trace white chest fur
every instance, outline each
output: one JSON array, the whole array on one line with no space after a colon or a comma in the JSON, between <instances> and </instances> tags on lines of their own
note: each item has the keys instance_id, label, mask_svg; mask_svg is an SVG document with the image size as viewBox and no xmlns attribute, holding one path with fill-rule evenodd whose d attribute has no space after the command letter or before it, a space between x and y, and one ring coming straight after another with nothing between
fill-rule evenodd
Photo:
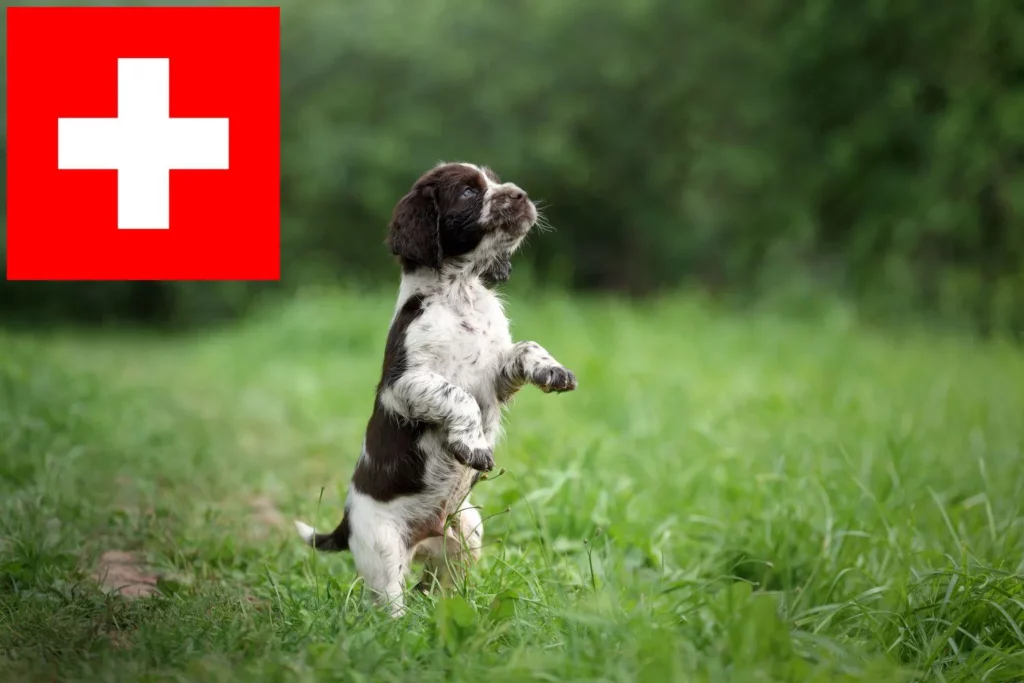
<instances>
[{"instance_id":1,"label":"white chest fur","mask_svg":"<svg viewBox=\"0 0 1024 683\"><path fill-rule=\"evenodd\" d=\"M504 352L512 345L509 326L499 299L480 283L476 282L427 295L423 302L423 314L410 326L406 339L407 364L410 369L425 369L440 375L447 381L469 392L483 405L494 404L494 384Z\"/></svg>"}]
</instances>

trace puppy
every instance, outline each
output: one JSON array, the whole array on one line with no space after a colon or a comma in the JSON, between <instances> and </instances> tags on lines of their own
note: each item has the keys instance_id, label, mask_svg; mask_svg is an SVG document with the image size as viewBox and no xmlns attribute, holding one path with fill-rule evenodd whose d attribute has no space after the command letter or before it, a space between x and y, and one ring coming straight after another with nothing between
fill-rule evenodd
<instances>
[{"instance_id":1,"label":"puppy","mask_svg":"<svg viewBox=\"0 0 1024 683\"><path fill-rule=\"evenodd\" d=\"M295 522L302 539L320 551L351 550L358 572L394 617L404 613L403 588L412 559L422 559L427 567L421 588L435 580L446 585L455 562L479 559L483 533L481 513L468 502L469 492L483 474L494 467L493 450L501 433L501 410L521 387L530 382L546 392L569 392L577 387L576 377L536 342L513 343L501 302L489 287L510 277L511 256L537 221L537 208L517 185L501 181L489 168L462 163L443 163L424 174L394 208L387 243L403 268L398 298L385 347L381 379L339 525L330 533L318 533L303 522Z\"/></svg>"}]
</instances>

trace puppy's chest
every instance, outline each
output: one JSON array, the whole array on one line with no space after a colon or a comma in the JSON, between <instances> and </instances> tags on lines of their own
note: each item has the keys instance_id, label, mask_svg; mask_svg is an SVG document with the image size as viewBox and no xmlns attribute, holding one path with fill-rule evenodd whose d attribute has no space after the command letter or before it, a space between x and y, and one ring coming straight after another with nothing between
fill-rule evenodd
<instances>
[{"instance_id":1,"label":"puppy's chest","mask_svg":"<svg viewBox=\"0 0 1024 683\"><path fill-rule=\"evenodd\" d=\"M497 373L502 352L511 344L508 323L498 301L489 295L474 298L434 302L428 307L410 338L416 360L456 384L469 388L481 382L491 382Z\"/></svg>"}]
</instances>

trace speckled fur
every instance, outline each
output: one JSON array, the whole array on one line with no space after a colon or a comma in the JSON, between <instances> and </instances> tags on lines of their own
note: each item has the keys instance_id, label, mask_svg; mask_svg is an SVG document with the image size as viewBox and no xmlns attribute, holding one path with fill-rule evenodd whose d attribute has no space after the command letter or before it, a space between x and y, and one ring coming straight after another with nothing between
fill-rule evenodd
<instances>
[{"instance_id":1,"label":"speckled fur","mask_svg":"<svg viewBox=\"0 0 1024 683\"><path fill-rule=\"evenodd\" d=\"M403 590L410 563L415 557L427 563L423 586L434 580L446 583L452 565L479 557L483 534L481 514L469 501L469 493L481 474L494 468L493 451L502 433L502 408L523 385L531 382L547 392L572 391L577 379L536 342L513 342L500 298L487 286L508 277L511 255L537 220L536 208L518 186L501 182L490 169L462 163L439 165L421 177L396 208L388 241L404 267L374 409L346 501L343 522L330 534L320 534L301 522L295 523L303 539L321 550L352 550L358 572L396 616L404 612Z\"/></svg>"}]
</instances>

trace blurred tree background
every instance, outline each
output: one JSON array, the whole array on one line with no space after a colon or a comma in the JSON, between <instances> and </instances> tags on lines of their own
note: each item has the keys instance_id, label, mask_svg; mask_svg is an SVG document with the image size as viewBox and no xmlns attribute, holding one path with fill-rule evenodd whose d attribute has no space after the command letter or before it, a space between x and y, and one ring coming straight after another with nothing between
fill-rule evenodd
<instances>
[{"instance_id":1,"label":"blurred tree background","mask_svg":"<svg viewBox=\"0 0 1024 683\"><path fill-rule=\"evenodd\" d=\"M509 0L483 3L382 0L291 0L282 8L282 282L278 284L216 283L0 283L0 311L6 318L29 315L68 319L192 323L241 313L261 290L324 282L359 285L396 282L396 270L382 240L392 206L422 171L441 159L485 162L541 199L555 232L532 241L519 257L518 268L548 286L647 294L684 285L753 297L777 290L839 293L878 315L926 314L986 332L1021 334L1024 318L1024 8L1018 0L947 2L867 0Z\"/></svg>"}]
</instances>

